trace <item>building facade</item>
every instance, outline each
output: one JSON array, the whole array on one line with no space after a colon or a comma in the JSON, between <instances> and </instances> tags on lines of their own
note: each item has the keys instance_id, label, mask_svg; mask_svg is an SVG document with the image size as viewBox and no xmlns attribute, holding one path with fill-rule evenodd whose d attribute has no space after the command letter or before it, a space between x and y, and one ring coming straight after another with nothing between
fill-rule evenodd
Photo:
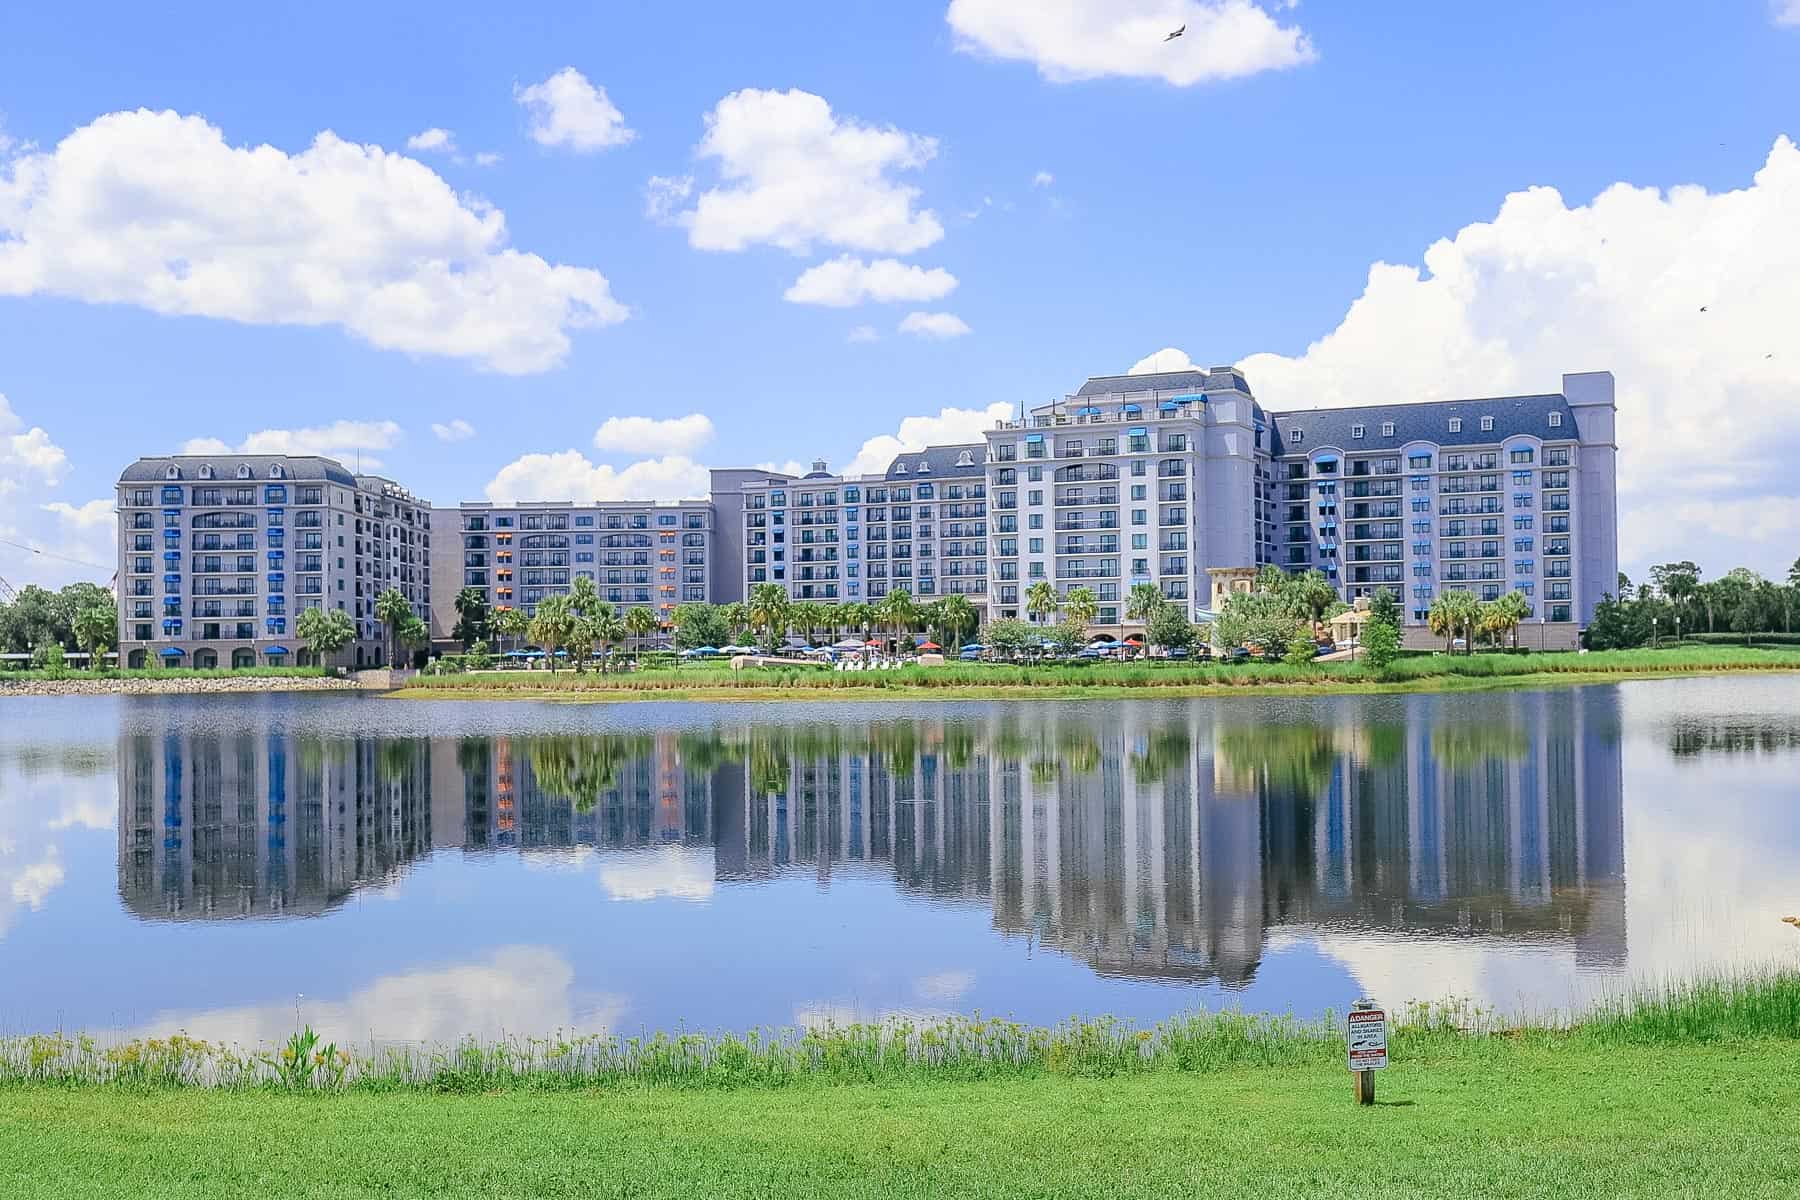
<instances>
[{"instance_id":1,"label":"building facade","mask_svg":"<svg viewBox=\"0 0 1800 1200\"><path fill-rule=\"evenodd\" d=\"M450 640L457 620L454 600L463 587L476 590L489 608L518 608L530 616L545 597L569 593L576 577L592 581L601 599L619 609L648 607L665 623L679 603L711 600L712 508L705 500L673 502L544 502L504 505L473 501L435 512L442 535L437 546L432 603L434 640Z\"/></svg>"},{"instance_id":2,"label":"building facade","mask_svg":"<svg viewBox=\"0 0 1800 1200\"><path fill-rule=\"evenodd\" d=\"M186 455L140 459L123 471L117 487L118 537L119 657L124 666L181 665L203 668L294 664L304 657L294 631L299 612L308 607L335 607L352 617L357 637L339 660L359 667L384 665L387 639L374 611L376 596L389 587L400 589L422 620L430 609L430 509L402 486L383 477L353 474L336 461L316 456Z\"/></svg>"},{"instance_id":3,"label":"building facade","mask_svg":"<svg viewBox=\"0 0 1800 1200\"><path fill-rule=\"evenodd\" d=\"M923 602L962 594L987 617L1045 619L1027 603L1033 585L1094 591L1099 625L1127 631L1130 590L1147 583L1199 620L1211 615L1221 572L1242 587L1260 566L1321 570L1350 602L1386 587L1401 600L1410 644L1429 644L1425 619L1435 597L1462 589L1485 601L1517 589L1531 605L1520 641L1541 648L1570 648L1617 577L1615 384L1609 372L1564 375L1559 393L1283 412L1265 411L1236 367L1091 378L1070 396L996 423L979 441L901 452L880 475L832 475L821 460L803 476L751 467L712 470L707 498L672 502L469 502L434 513L397 484L312 457L212 456L140 459L119 481L122 660L224 665L281 661L294 652L291 619L307 603L337 604L358 622L357 665L379 664L382 640L372 601L387 586L401 587L441 644L452 639L457 594L469 587L491 608L534 609L585 575L615 608L649 607L665 625L679 603L743 601L758 584L780 584L795 601L876 602L902 588Z\"/></svg>"}]
</instances>

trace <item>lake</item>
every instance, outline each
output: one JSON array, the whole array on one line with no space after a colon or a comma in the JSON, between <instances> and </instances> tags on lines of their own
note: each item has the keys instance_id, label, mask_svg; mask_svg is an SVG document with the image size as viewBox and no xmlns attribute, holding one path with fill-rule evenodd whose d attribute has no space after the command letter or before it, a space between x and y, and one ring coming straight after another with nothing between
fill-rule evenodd
<instances>
[{"instance_id":1,"label":"lake","mask_svg":"<svg viewBox=\"0 0 1800 1200\"><path fill-rule=\"evenodd\" d=\"M1077 1014L1156 1019L1203 1006L1316 1014L1367 994L1387 1003L1460 996L1513 1013L1567 1012L1636 982L1800 957L1800 937L1779 918L1800 909L1800 678L1761 676L1458 695L1049 702L651 703L421 702L326 694L0 700L0 1033L59 1030L277 1041L303 1020L344 1041L436 1040L558 1031L724 1030L955 1011L1048 1023Z\"/></svg>"}]
</instances>

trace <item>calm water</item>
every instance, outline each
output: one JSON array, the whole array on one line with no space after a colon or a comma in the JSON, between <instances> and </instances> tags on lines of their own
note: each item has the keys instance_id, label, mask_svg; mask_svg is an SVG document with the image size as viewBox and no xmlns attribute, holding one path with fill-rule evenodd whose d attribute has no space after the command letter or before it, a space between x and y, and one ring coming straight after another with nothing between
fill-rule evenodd
<instances>
[{"instance_id":1,"label":"calm water","mask_svg":"<svg viewBox=\"0 0 1800 1200\"><path fill-rule=\"evenodd\" d=\"M437 1039L559 1029L719 1028L979 1009L1037 1022L1102 1012L1152 1019L1205 1004L1314 1013L1367 993L1388 1001L1466 995L1511 1011L1568 1008L1635 979L1800 955L1800 938L1778 918L1800 908L1800 682L1762 678L1663 682L1486 696L1043 703L578 706L403 702L333 696L0 700L0 1032L57 1028L275 1040L302 1018L342 1039Z\"/></svg>"}]
</instances>

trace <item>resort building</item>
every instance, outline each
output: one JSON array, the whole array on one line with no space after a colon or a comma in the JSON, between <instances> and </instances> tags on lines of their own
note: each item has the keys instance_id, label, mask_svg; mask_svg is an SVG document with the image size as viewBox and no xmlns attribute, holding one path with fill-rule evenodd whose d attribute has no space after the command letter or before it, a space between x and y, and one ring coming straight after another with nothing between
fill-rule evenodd
<instances>
[{"instance_id":1,"label":"resort building","mask_svg":"<svg viewBox=\"0 0 1800 1200\"><path fill-rule=\"evenodd\" d=\"M1266 565L1324 572L1350 604L1386 587L1402 601L1408 645L1431 645L1426 618L1436 597L1462 589L1485 601L1518 590L1530 604L1520 643L1542 649L1570 648L1617 577L1615 384L1609 372L1564 375L1558 393L1281 412L1265 411L1236 367L1089 378L1074 394L996 423L979 441L901 452L877 475L833 475L820 460L803 476L755 468L713 469L707 497L678 501L468 503L436 511L439 541L431 544L432 513L398 485L316 457L212 456L140 459L119 481L122 660L226 665L286 660L295 610L308 603L336 603L358 621L357 665L380 665L383 644L372 601L384 586L398 586L430 621L435 643L450 644L458 593L473 588L490 608L534 609L584 576L616 608L649 607L666 625L679 603L740 601L760 584L780 584L795 601L875 602L902 588L922 602L962 594L987 617L1056 620L1029 603L1034 585L1093 591L1098 626L1130 632L1129 593L1145 583L1201 621Z\"/></svg>"},{"instance_id":2,"label":"resort building","mask_svg":"<svg viewBox=\"0 0 1800 1200\"><path fill-rule=\"evenodd\" d=\"M927 601L957 593L983 604L988 592L987 480L984 445L971 444L936 447L897 456L882 475L846 476L829 474L820 460L802 477L776 473L713 472L714 504L737 513L743 538L734 548L733 600L746 597L759 584L780 583L795 600L844 603L879 600L896 588Z\"/></svg>"},{"instance_id":3,"label":"resort building","mask_svg":"<svg viewBox=\"0 0 1800 1200\"><path fill-rule=\"evenodd\" d=\"M544 598L569 592L576 578L588 577L602 599L617 608L650 607L664 623L678 604L713 599L709 583L713 514L707 501L673 502L540 502L506 505L471 501L435 512L443 536L437 545L432 602L434 641L450 639L456 623L455 597L464 587L476 590L490 608L519 608L530 616Z\"/></svg>"},{"instance_id":4,"label":"resort building","mask_svg":"<svg viewBox=\"0 0 1800 1200\"><path fill-rule=\"evenodd\" d=\"M304 656L293 631L301 609L324 605L347 612L356 625L356 639L339 660L359 667L385 665L386 635L374 612L376 596L390 587L400 589L421 619L428 617L430 600L430 509L400 485L383 477L353 474L335 460L316 456L226 455L143 457L123 471L117 487L118 536L119 658L125 666L182 665L200 668L293 664Z\"/></svg>"}]
</instances>

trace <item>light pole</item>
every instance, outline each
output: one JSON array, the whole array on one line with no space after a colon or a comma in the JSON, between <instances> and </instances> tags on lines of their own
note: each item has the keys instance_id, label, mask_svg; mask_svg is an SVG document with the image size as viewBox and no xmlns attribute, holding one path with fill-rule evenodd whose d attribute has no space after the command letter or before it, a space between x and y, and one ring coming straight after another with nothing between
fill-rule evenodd
<instances>
[{"instance_id":1,"label":"light pole","mask_svg":"<svg viewBox=\"0 0 1800 1200\"><path fill-rule=\"evenodd\" d=\"M1680 633L1681 617L1679 613L1674 614L1675 635L1675 639L1679 648L1681 638Z\"/></svg>"},{"instance_id":2,"label":"light pole","mask_svg":"<svg viewBox=\"0 0 1800 1200\"><path fill-rule=\"evenodd\" d=\"M1658 648L1657 641L1657 637L1658 617L1653 614L1652 619L1652 650Z\"/></svg>"}]
</instances>

